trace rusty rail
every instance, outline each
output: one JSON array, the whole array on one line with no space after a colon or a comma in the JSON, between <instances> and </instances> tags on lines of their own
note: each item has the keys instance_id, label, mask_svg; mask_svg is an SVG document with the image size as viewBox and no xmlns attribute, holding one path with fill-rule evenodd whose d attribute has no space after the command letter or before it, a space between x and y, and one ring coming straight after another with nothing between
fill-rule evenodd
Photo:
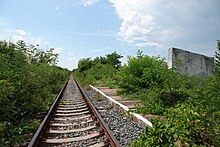
<instances>
[{"instance_id":1,"label":"rusty rail","mask_svg":"<svg viewBox=\"0 0 220 147\"><path fill-rule=\"evenodd\" d=\"M87 95L75 79L74 79L77 85L83 96L92 110L93 113L97 119L97 120L100 124L100 126L104 131L104 133L109 140L110 143L112 147L120 147L120 145L118 141L115 137L112 132L104 121L101 116L98 112L97 110L91 101L88 97Z\"/></svg>"},{"instance_id":2,"label":"rusty rail","mask_svg":"<svg viewBox=\"0 0 220 147\"><path fill-rule=\"evenodd\" d=\"M60 99L62 96L68 82L68 79L65 84L59 93L56 97L55 101L54 102L49 110L47 114L44 118L39 127L35 133L31 141L28 146L29 147L34 147L38 146L39 143L43 134L45 133L46 129L47 126L56 108L58 103L59 103Z\"/></svg>"},{"instance_id":3,"label":"rusty rail","mask_svg":"<svg viewBox=\"0 0 220 147\"><path fill-rule=\"evenodd\" d=\"M42 138L42 137L46 131L46 129L48 125L50 120L54 113L59 102L62 97L64 91L68 83L68 81L67 81L62 89L58 95L57 95L55 100L48 112L46 116L45 117L37 130L28 146L29 147L37 147L39 144ZM112 132L104 121L91 101L76 80L74 79L83 97L86 101L87 103L90 107L92 111L92 112L96 118L100 125L100 126L102 129L112 147L120 147L120 145L118 141L115 137Z\"/></svg>"}]
</instances>

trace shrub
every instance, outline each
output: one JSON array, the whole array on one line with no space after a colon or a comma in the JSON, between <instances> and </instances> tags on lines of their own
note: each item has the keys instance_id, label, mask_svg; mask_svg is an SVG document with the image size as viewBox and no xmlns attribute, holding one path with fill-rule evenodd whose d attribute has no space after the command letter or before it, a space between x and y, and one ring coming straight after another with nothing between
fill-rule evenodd
<instances>
[{"instance_id":1,"label":"shrub","mask_svg":"<svg viewBox=\"0 0 220 147\"><path fill-rule=\"evenodd\" d=\"M117 73L121 66L121 61L119 60L122 56L118 54L115 52L111 53L113 54L107 54L106 57L97 57L94 59L93 60L90 58L81 59L78 64L78 68L75 70L73 72L74 77L79 81L82 86L86 87L91 84L93 85L106 86L115 87L118 79L118 77Z\"/></svg>"},{"instance_id":2,"label":"shrub","mask_svg":"<svg viewBox=\"0 0 220 147\"><path fill-rule=\"evenodd\" d=\"M153 124L153 128L146 128L145 134L140 134L140 138L131 143L130 142L130 146L220 146L220 124L220 118L219 116L220 112L219 108L220 104L220 82L220 75L218 71L213 75L211 75L205 79L201 79L200 77L196 76L183 75L178 73L174 70L163 69L162 74L163 72L164 80L158 84L158 80L154 78L156 84L153 84L147 88L142 87L136 94L138 94L138 98L142 100L143 106L136 111L138 111L143 113L162 114L166 116L166 120L150 120ZM154 70L148 70L150 74ZM149 78L147 81L151 79Z\"/></svg>"},{"instance_id":3,"label":"shrub","mask_svg":"<svg viewBox=\"0 0 220 147\"><path fill-rule=\"evenodd\" d=\"M213 145L214 141L214 139L209 136L207 129L207 126L209 129L209 126L204 124L204 115L205 115L204 111L200 111L198 107L194 107L191 103L186 103L182 104L175 107L169 109L166 115L166 120L161 121L156 119L150 121L154 124L152 128L148 127L146 128L145 133L140 135L140 138L131 143L130 146L185 146L209 146Z\"/></svg>"},{"instance_id":4,"label":"shrub","mask_svg":"<svg viewBox=\"0 0 220 147\"><path fill-rule=\"evenodd\" d=\"M19 42L16 44L9 42L4 41L0 41L0 107L0 111L1 115L0 120L0 131L1 145L10 146L14 145L15 143L23 141L25 139L21 136L25 133L28 133L32 131L37 127L36 123L30 123L30 120L33 120L34 116L38 113L44 111L48 108L48 104L51 103L51 99L53 99L55 94L57 94L69 75L69 71L56 66L53 64L57 59L57 55L52 53L52 49L46 52L44 52L32 46L28 46L23 42ZM34 52L31 54L32 50Z\"/></svg>"}]
</instances>

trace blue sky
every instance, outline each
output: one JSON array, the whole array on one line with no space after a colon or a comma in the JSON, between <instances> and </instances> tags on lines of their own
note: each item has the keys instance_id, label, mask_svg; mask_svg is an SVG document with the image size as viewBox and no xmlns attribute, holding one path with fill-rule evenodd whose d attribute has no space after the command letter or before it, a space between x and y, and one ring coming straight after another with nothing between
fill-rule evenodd
<instances>
[{"instance_id":1,"label":"blue sky","mask_svg":"<svg viewBox=\"0 0 220 147\"><path fill-rule=\"evenodd\" d=\"M143 50L145 54L157 56L158 55L167 58L168 47L177 47L185 49L210 56L213 56L216 49L216 40L220 38L220 8L220 0L166 0L168 1L159 0L70 0L0 0L0 40L25 40L32 44L39 44L42 49L47 48L55 48L56 53L60 53L58 65L72 70L77 67L77 63L80 58L103 56L116 51L124 56L123 62L126 62L127 55L135 55L138 49Z\"/></svg>"}]
</instances>

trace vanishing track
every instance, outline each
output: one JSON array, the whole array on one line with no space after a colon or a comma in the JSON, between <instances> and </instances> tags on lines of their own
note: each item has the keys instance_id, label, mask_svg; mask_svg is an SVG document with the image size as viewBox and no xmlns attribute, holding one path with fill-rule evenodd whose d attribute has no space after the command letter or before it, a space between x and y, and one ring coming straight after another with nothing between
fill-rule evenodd
<instances>
[{"instance_id":1,"label":"vanishing track","mask_svg":"<svg viewBox=\"0 0 220 147\"><path fill-rule=\"evenodd\" d=\"M82 89L75 80L71 77L65 85L57 97L55 101L45 117L37 131L30 142L29 147L36 146L48 146L46 147L55 146L59 147L66 146L91 146L95 147L106 146L120 146L120 145L111 132L90 100Z\"/></svg>"}]
</instances>

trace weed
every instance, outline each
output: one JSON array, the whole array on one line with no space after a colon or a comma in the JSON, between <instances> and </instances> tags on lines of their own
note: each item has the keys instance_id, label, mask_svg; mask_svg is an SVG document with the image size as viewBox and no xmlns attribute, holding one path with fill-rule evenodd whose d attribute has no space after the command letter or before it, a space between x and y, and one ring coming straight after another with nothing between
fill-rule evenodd
<instances>
[{"instance_id":1,"label":"weed","mask_svg":"<svg viewBox=\"0 0 220 147\"><path fill-rule=\"evenodd\" d=\"M95 101L101 101L103 100L99 97L95 97L95 99L94 97Z\"/></svg>"}]
</instances>

